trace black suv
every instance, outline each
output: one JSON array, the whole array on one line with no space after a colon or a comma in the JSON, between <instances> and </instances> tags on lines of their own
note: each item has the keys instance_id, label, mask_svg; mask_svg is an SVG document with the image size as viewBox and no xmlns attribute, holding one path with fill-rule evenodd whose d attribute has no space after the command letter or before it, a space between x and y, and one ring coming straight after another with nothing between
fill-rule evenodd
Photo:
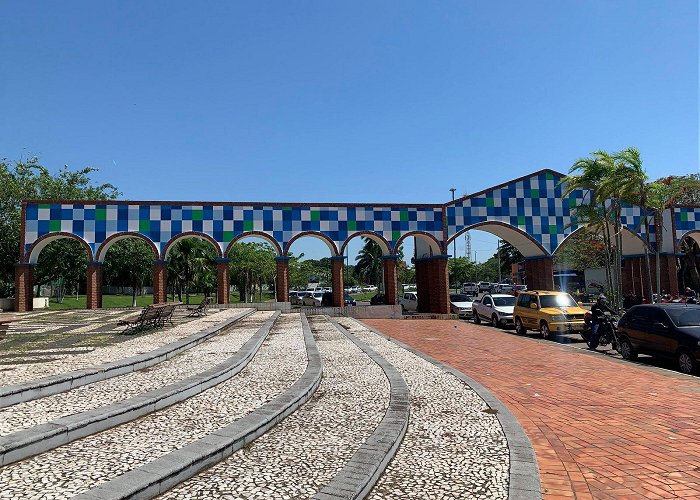
<instances>
[{"instance_id":1,"label":"black suv","mask_svg":"<svg viewBox=\"0 0 700 500\"><path fill-rule=\"evenodd\" d=\"M333 296L332 292L325 292L322 297L321 306L324 307L333 307ZM348 293L344 293L344 306L357 306L356 301Z\"/></svg>"},{"instance_id":2,"label":"black suv","mask_svg":"<svg viewBox=\"0 0 700 500\"><path fill-rule=\"evenodd\" d=\"M624 359L632 360L636 359L638 353L642 353L660 357L675 358L681 372L691 374L696 370L700 359L700 305L682 304L652 304L632 306L618 322L619 350Z\"/></svg>"}]
</instances>

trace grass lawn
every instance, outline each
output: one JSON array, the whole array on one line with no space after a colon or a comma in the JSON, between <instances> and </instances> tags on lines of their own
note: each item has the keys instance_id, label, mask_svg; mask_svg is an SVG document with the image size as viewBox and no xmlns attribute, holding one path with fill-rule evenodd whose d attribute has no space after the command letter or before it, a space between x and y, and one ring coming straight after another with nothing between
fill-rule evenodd
<instances>
[{"instance_id":1,"label":"grass lawn","mask_svg":"<svg viewBox=\"0 0 700 500\"><path fill-rule=\"evenodd\" d=\"M80 295L76 301L75 295L69 296L67 295L64 299L63 303L58 303L53 299L49 299L49 310L86 309L86 296ZM131 295L103 295L103 308L118 308L131 307L132 303L132 299ZM152 295L148 294L147 295L137 296L137 307L144 307L153 303L153 299ZM190 294L190 304L199 304L204 298L204 294ZM236 303L240 301L238 293L231 293L229 299L230 303ZM263 294L263 300L268 300L273 297ZM172 295L168 295L168 302L172 299ZM185 302L185 297L183 294L183 302Z\"/></svg>"},{"instance_id":2,"label":"grass lawn","mask_svg":"<svg viewBox=\"0 0 700 500\"><path fill-rule=\"evenodd\" d=\"M351 294L351 298L352 297L357 301L368 301L375 295L380 292L371 292L369 293Z\"/></svg>"}]
</instances>

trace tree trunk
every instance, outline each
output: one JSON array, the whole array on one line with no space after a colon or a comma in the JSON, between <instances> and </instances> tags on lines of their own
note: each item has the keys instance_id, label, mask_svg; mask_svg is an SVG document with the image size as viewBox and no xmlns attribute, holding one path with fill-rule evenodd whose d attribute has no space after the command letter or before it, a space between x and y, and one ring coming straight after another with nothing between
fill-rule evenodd
<instances>
[{"instance_id":1,"label":"tree trunk","mask_svg":"<svg viewBox=\"0 0 700 500\"><path fill-rule=\"evenodd\" d=\"M646 214L646 208L641 208L645 211L644 220L645 229L646 237L646 244L644 250L645 263L647 275L646 290L646 298L650 301L652 301L653 293L652 277L651 272L649 251L650 243L649 227L648 214Z\"/></svg>"},{"instance_id":2,"label":"tree trunk","mask_svg":"<svg viewBox=\"0 0 700 500\"><path fill-rule=\"evenodd\" d=\"M137 288L135 284L133 285L132 286L132 307L136 307L137 303Z\"/></svg>"}]
</instances>

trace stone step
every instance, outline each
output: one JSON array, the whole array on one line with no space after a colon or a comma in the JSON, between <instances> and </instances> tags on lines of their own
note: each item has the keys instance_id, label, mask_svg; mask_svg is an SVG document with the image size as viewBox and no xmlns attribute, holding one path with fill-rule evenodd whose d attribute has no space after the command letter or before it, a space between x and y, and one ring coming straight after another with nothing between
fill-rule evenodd
<instances>
[{"instance_id":1,"label":"stone step","mask_svg":"<svg viewBox=\"0 0 700 500\"><path fill-rule=\"evenodd\" d=\"M183 339L141 354L91 367L42 378L19 384L9 385L0 387L0 409L16 404L67 391L75 388L149 367L155 365L191 348L207 340L232 324L254 313L256 311L251 309L242 312L227 320L198 332Z\"/></svg>"},{"instance_id":2,"label":"stone step","mask_svg":"<svg viewBox=\"0 0 700 500\"><path fill-rule=\"evenodd\" d=\"M64 417L1 437L0 442L0 467L13 463L130 421L184 400L202 392L236 375L248 364L260 347L280 314L276 311L260 328L235 354L217 365L180 381L146 392L130 398Z\"/></svg>"}]
</instances>

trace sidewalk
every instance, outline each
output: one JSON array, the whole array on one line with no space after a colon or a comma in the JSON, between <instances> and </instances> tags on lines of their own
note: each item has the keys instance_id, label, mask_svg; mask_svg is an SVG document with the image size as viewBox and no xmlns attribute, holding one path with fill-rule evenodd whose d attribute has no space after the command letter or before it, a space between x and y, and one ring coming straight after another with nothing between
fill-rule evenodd
<instances>
[{"instance_id":1,"label":"sidewalk","mask_svg":"<svg viewBox=\"0 0 700 500\"><path fill-rule=\"evenodd\" d=\"M511 410L521 423L532 443L537 455L543 494L547 498L700 498L700 379L654 368L646 368L553 343L520 337L491 328L458 321L402 320L364 320L366 324L454 367L483 384Z\"/></svg>"}]
</instances>

